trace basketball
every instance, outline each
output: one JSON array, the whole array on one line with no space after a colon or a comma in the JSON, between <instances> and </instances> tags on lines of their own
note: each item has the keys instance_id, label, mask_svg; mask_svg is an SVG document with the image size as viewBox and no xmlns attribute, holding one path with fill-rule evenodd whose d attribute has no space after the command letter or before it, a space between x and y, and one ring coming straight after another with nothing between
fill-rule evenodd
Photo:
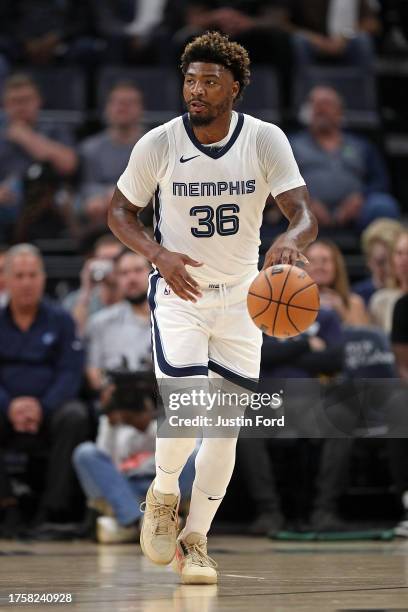
<instances>
[{"instance_id":1,"label":"basketball","mask_svg":"<svg viewBox=\"0 0 408 612\"><path fill-rule=\"evenodd\" d=\"M307 330L317 317L320 303L318 287L305 270L293 265L282 265L273 266L261 271L254 280L249 289L247 300L248 311L253 321L265 334L279 338L293 337Z\"/></svg>"}]
</instances>

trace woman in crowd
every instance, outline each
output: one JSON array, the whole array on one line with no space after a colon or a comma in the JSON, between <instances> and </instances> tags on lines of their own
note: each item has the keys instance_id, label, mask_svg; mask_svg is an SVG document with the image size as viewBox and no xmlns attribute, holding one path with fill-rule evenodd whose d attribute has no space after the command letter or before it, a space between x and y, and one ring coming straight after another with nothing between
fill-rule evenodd
<instances>
[{"instance_id":1,"label":"woman in crowd","mask_svg":"<svg viewBox=\"0 0 408 612\"><path fill-rule=\"evenodd\" d=\"M392 251L396 240L404 228L400 222L394 219L380 218L372 222L363 232L361 236L361 246L370 275L352 286L352 290L361 296L367 307L373 294L377 291L386 287L391 273L391 267Z\"/></svg>"},{"instance_id":2,"label":"woman in crowd","mask_svg":"<svg viewBox=\"0 0 408 612\"><path fill-rule=\"evenodd\" d=\"M395 241L391 256L391 272L386 287L375 292L369 302L369 310L372 322L383 329L388 335L391 331L393 310L397 301L403 294L408 293L408 229L404 228Z\"/></svg>"},{"instance_id":3,"label":"woman in crowd","mask_svg":"<svg viewBox=\"0 0 408 612\"><path fill-rule=\"evenodd\" d=\"M319 288L320 293L321 305L333 309L338 315L343 323L350 326L360 326L369 324L369 318L362 298L355 293L351 292L344 259L339 249L332 241L321 239L311 245L307 251L307 257L310 263L308 271L311 276L316 282Z\"/></svg>"}]
</instances>

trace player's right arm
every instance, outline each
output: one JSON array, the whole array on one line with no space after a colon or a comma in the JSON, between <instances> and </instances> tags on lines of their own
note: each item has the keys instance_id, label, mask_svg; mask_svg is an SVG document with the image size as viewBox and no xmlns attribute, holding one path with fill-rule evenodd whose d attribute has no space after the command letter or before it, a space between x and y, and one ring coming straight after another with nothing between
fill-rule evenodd
<instances>
[{"instance_id":1,"label":"player's right arm","mask_svg":"<svg viewBox=\"0 0 408 612\"><path fill-rule=\"evenodd\" d=\"M196 301L196 298L201 296L197 283L186 270L185 265L196 267L202 265L184 254L171 252L150 238L138 216L143 209L132 204L121 192L117 186L108 210L108 224L112 232L131 250L142 255L156 266L172 290L180 297L185 300Z\"/></svg>"},{"instance_id":2,"label":"player's right arm","mask_svg":"<svg viewBox=\"0 0 408 612\"><path fill-rule=\"evenodd\" d=\"M139 217L140 213L150 200L160 179L165 173L164 161L168 156L167 136L164 130L156 129L145 135L134 147L127 168L120 178L108 210L108 224L112 232L129 248L135 252L142 255L156 266L171 289L181 298L185 300L195 301L201 295L198 284L186 270L186 265L196 267L202 265L185 254L172 252L156 242L148 235Z\"/></svg>"}]
</instances>

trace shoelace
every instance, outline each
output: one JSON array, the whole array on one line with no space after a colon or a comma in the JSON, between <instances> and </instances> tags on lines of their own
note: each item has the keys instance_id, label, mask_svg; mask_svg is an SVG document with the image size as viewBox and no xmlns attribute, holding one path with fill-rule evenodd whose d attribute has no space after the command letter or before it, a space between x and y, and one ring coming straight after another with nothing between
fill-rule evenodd
<instances>
[{"instance_id":1,"label":"shoelace","mask_svg":"<svg viewBox=\"0 0 408 612\"><path fill-rule=\"evenodd\" d=\"M187 550L187 554L191 557L191 560L194 565L205 566L209 566L215 569L218 565L207 553L204 547L206 544L195 544L189 545L184 542L183 543Z\"/></svg>"},{"instance_id":2,"label":"shoelace","mask_svg":"<svg viewBox=\"0 0 408 612\"><path fill-rule=\"evenodd\" d=\"M171 506L157 502L151 501L149 503L149 510L148 515L152 514L153 521L157 521L153 534L157 535L167 535L169 532L171 523L177 521L177 506ZM146 502L142 502L140 505L140 510L145 513L146 510Z\"/></svg>"}]
</instances>

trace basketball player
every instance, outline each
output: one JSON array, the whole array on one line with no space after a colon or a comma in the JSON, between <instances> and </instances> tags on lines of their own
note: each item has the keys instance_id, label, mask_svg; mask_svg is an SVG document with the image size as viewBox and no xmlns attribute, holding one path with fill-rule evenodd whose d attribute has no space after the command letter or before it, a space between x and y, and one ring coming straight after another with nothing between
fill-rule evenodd
<instances>
[{"instance_id":1,"label":"basketball player","mask_svg":"<svg viewBox=\"0 0 408 612\"><path fill-rule=\"evenodd\" d=\"M188 113L148 132L134 147L128 166L119 180L109 209L109 227L123 243L152 262L156 271L151 275L149 295L152 312L153 343L156 378L219 376L245 385L259 376L262 335L250 319L246 305L247 289L257 273L259 232L265 202L270 192L289 221L288 230L275 241L266 254L265 267L278 263L293 263L304 258L302 251L316 238L317 225L308 205L308 194L286 137L279 128L233 110L249 81L249 58L245 49L217 32L208 32L187 45L181 60L184 82L183 93ZM217 581L216 563L207 555L206 537L231 477L235 461L236 437L225 438L204 437L196 459L196 473L189 514L184 529L177 535L177 516L179 500L178 478L195 445L195 438L158 438L156 446L156 477L147 494L141 541L144 554L157 564L169 564L175 557L182 582L210 584ZM155 242L145 232L137 216L154 194Z\"/></svg>"}]
</instances>

